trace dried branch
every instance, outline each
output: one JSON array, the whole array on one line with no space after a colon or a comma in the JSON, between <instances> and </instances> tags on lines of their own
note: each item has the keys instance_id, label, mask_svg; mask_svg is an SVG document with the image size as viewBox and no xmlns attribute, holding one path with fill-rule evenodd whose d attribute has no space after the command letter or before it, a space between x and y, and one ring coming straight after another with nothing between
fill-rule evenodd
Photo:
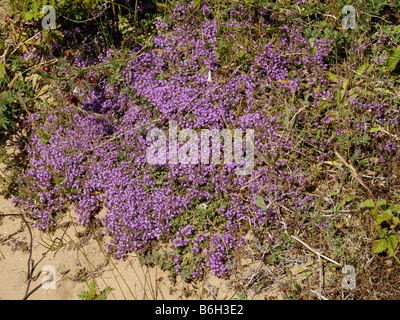
<instances>
[{"instance_id":1,"label":"dried branch","mask_svg":"<svg viewBox=\"0 0 400 320\"><path fill-rule=\"evenodd\" d=\"M343 266L341 264L326 256L322 254L318 251L312 248L307 244L297 237L292 235L290 237L298 242L304 246L312 252L316 254L319 257L321 257L339 266Z\"/></svg>"},{"instance_id":2,"label":"dried branch","mask_svg":"<svg viewBox=\"0 0 400 320\"><path fill-rule=\"evenodd\" d=\"M357 180L368 192L371 197L374 201L376 200L373 194L369 188L363 181L353 166L346 161L337 151L338 150L334 150L334 151L336 155L344 164L350 171L352 174Z\"/></svg>"}]
</instances>

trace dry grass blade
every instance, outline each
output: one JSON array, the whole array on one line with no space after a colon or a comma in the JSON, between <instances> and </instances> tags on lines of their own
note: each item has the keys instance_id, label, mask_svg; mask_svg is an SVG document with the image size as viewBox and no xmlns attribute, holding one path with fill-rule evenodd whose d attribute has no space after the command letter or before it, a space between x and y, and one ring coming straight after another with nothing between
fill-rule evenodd
<instances>
[{"instance_id":1,"label":"dry grass blade","mask_svg":"<svg viewBox=\"0 0 400 320\"><path fill-rule=\"evenodd\" d=\"M357 180L368 192L371 197L374 201L376 200L372 192L369 188L364 182L357 172L354 167L345 160L337 151L338 150L334 150L334 151L336 155L350 171L352 174Z\"/></svg>"}]
</instances>

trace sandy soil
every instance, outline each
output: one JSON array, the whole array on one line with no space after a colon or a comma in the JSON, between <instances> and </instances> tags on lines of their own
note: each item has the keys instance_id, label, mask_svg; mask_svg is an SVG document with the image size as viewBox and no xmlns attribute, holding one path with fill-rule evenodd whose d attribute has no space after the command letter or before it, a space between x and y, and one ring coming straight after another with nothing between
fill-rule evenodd
<instances>
[{"instance_id":1,"label":"sandy soil","mask_svg":"<svg viewBox=\"0 0 400 320\"><path fill-rule=\"evenodd\" d=\"M237 292L246 292L248 298L255 300L274 299L283 299L282 284L288 283L288 271L299 283L310 280L301 271L307 264L313 256L305 257L302 262L287 264L282 268L267 266L258 259L252 259L243 254L240 260L240 265L230 279L221 279L208 274L206 280L195 283L187 283L178 277L176 283L172 284L167 273L156 267L148 267L140 263L135 254L130 254L125 261L117 260L106 254L96 238L77 224L73 215L68 213L60 224L64 230L59 229L53 234L44 233L35 228L28 228L18 213L18 209L10 205L10 201L0 195L0 214L14 214L10 216L0 216L0 300L20 300L26 296L29 282L29 292L37 288L27 299L34 300L76 300L81 292L88 289L85 279L95 280L100 290L109 286L114 288L106 299L150 300L201 300L227 300L238 299ZM28 260L34 267L31 282L27 280ZM257 283L257 277L264 285L263 290L253 291L257 284L249 286L249 283ZM312 267L315 278L319 276L316 264ZM50 275L54 275L53 281L46 281ZM30 249L31 239L29 229L32 233L32 250ZM233 287L241 282L241 289ZM56 244L49 250L52 243Z\"/></svg>"},{"instance_id":2,"label":"sandy soil","mask_svg":"<svg viewBox=\"0 0 400 320\"><path fill-rule=\"evenodd\" d=\"M31 259L35 266L29 291L39 286L40 288L30 295L27 299L42 300L69 300L78 299L77 295L88 288L84 280L85 276L90 278L93 274L100 290L110 285L113 289L107 299L201 299L212 299L217 298L223 300L230 299L235 296L235 291L228 289L226 281L212 277L208 278L203 288L197 284L188 284L178 279L176 285L171 284L167 273L163 272L157 267L149 268L140 264L138 258L132 254L126 261L116 260L106 255L93 236L84 234L83 230L71 223L65 222L65 226L70 225L63 231L58 229L53 236L31 227L33 238ZM9 300L21 299L25 297L28 282L27 278L28 262L30 253L30 235L29 230L20 216L8 216L1 218L0 233L0 299ZM0 212L7 214L17 214L18 210L10 205L9 201L0 196ZM52 240L61 243L58 239L62 239L62 246L49 252L48 248ZM54 281L42 284L50 275L54 275Z\"/></svg>"}]
</instances>

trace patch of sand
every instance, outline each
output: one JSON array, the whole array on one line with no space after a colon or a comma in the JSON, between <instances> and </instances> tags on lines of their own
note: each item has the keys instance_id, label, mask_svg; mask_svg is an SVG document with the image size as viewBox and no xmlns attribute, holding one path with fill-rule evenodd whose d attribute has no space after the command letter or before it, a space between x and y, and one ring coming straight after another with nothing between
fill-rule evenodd
<instances>
[{"instance_id":1,"label":"patch of sand","mask_svg":"<svg viewBox=\"0 0 400 320\"><path fill-rule=\"evenodd\" d=\"M52 235L42 232L35 228L31 228L33 236L31 259L35 266L29 290L40 287L27 298L37 300L71 300L78 299L77 295L88 288L84 280L85 276L91 279L92 274L100 290L109 286L115 289L108 295L108 299L156 299L160 300L181 299L212 299L216 298L222 300L230 299L235 296L235 291L227 287L227 281L209 275L205 284L189 284L179 279L173 286L168 277L168 273L164 272L157 267L150 268L143 265L133 253L125 261L117 260L107 255L94 237L84 232L83 228L72 223L64 222L65 230L58 230ZM27 274L30 249L30 235L29 230L19 215L2 217L0 228L0 299L7 300L18 300L24 298L27 290ZM10 201L0 195L0 212L6 214L18 214L18 210L10 205ZM61 244L60 239L62 239L62 246L49 251L48 249L52 242ZM54 275L54 281L42 284L50 275Z\"/></svg>"},{"instance_id":2,"label":"patch of sand","mask_svg":"<svg viewBox=\"0 0 400 320\"><path fill-rule=\"evenodd\" d=\"M274 266L265 265L248 246L236 262L235 271L230 279L221 279L208 274L205 281L187 283L178 276L175 285L170 282L168 272L163 271L158 267L148 267L141 263L135 254L130 254L125 261L115 259L106 254L99 241L106 241L98 235L97 239L78 224L72 214L65 214L59 224L62 228L58 229L51 235L34 228L28 228L20 216L17 208L11 206L10 201L0 195L0 300L20 300L26 296L28 282L27 278L28 264L31 250L31 261L35 267L28 292L38 288L27 298L34 300L77 300L80 292L88 290L85 278L90 282L94 279L101 291L109 286L113 289L106 299L155 300L230 300L239 298L236 293L246 293L246 297L255 300L291 298L290 289L295 282L299 283L312 282L310 287L314 287L316 292L318 288L313 284L318 283L319 273L319 266L312 254L307 257L293 257L297 262ZM31 239L29 229L33 232L32 250L30 249ZM50 274L54 277L52 282L45 282ZM13 214L13 216L1 216L1 214ZM287 290L286 295L282 289L286 286ZM48 249L54 243L53 251ZM316 263L309 263L312 259ZM241 285L235 288L235 284Z\"/></svg>"}]
</instances>

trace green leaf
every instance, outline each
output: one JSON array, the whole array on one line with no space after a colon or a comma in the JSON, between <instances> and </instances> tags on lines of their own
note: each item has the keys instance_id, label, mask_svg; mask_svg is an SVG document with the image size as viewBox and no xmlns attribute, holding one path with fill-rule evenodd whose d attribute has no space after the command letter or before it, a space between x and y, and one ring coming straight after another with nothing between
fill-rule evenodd
<instances>
[{"instance_id":1,"label":"green leaf","mask_svg":"<svg viewBox=\"0 0 400 320\"><path fill-rule=\"evenodd\" d=\"M239 60L243 60L246 56L247 52L244 50L240 52L239 55Z\"/></svg>"},{"instance_id":2,"label":"green leaf","mask_svg":"<svg viewBox=\"0 0 400 320\"><path fill-rule=\"evenodd\" d=\"M377 230L378 228L378 235L379 239L385 239L387 235L387 228L382 228L378 227Z\"/></svg>"},{"instance_id":3,"label":"green leaf","mask_svg":"<svg viewBox=\"0 0 400 320\"><path fill-rule=\"evenodd\" d=\"M394 49L390 51L388 56L387 59L387 67L388 71L393 71L396 67L398 63L400 60L400 49Z\"/></svg>"},{"instance_id":4,"label":"green leaf","mask_svg":"<svg viewBox=\"0 0 400 320\"><path fill-rule=\"evenodd\" d=\"M38 77L39 79L39 74L35 73L33 76L32 81L32 86L34 90L35 88L37 83Z\"/></svg>"},{"instance_id":5,"label":"green leaf","mask_svg":"<svg viewBox=\"0 0 400 320\"><path fill-rule=\"evenodd\" d=\"M390 208L392 211L393 212L400 212L400 205L398 204L392 204L390 207Z\"/></svg>"},{"instance_id":6,"label":"green leaf","mask_svg":"<svg viewBox=\"0 0 400 320\"><path fill-rule=\"evenodd\" d=\"M305 266L308 267L314 264L314 261L313 260L309 260L311 261L307 262Z\"/></svg>"},{"instance_id":7,"label":"green leaf","mask_svg":"<svg viewBox=\"0 0 400 320\"><path fill-rule=\"evenodd\" d=\"M234 298L234 300L239 300L237 299L242 300L248 300L246 294L247 293L236 293L236 296L239 298Z\"/></svg>"},{"instance_id":8,"label":"green leaf","mask_svg":"<svg viewBox=\"0 0 400 320\"><path fill-rule=\"evenodd\" d=\"M390 255L393 255L398 245L398 240L396 235L394 234L389 234L387 237L387 241L388 251Z\"/></svg>"},{"instance_id":9,"label":"green leaf","mask_svg":"<svg viewBox=\"0 0 400 320\"><path fill-rule=\"evenodd\" d=\"M386 89L377 87L375 88L374 89L374 90L379 91L385 94L389 95L393 95L394 94L390 91Z\"/></svg>"},{"instance_id":10,"label":"green leaf","mask_svg":"<svg viewBox=\"0 0 400 320\"><path fill-rule=\"evenodd\" d=\"M361 166L366 165L368 164L369 160L368 158L364 158L366 159L362 159L359 163Z\"/></svg>"},{"instance_id":11,"label":"green leaf","mask_svg":"<svg viewBox=\"0 0 400 320\"><path fill-rule=\"evenodd\" d=\"M83 300L90 300L91 294L87 291L82 291L81 293L77 294L78 298L79 298Z\"/></svg>"},{"instance_id":12,"label":"green leaf","mask_svg":"<svg viewBox=\"0 0 400 320\"><path fill-rule=\"evenodd\" d=\"M0 79L5 77L6 75L6 71L5 66L2 62L0 65Z\"/></svg>"},{"instance_id":13,"label":"green leaf","mask_svg":"<svg viewBox=\"0 0 400 320\"><path fill-rule=\"evenodd\" d=\"M349 86L349 80L348 79L344 79L342 86L343 89L347 91L347 90Z\"/></svg>"},{"instance_id":14,"label":"green leaf","mask_svg":"<svg viewBox=\"0 0 400 320\"><path fill-rule=\"evenodd\" d=\"M373 200L371 199L369 199L365 201L362 206L364 208L375 208L375 204Z\"/></svg>"},{"instance_id":15,"label":"green leaf","mask_svg":"<svg viewBox=\"0 0 400 320\"><path fill-rule=\"evenodd\" d=\"M388 217L385 215L379 215L376 217L376 221L379 225L380 224L383 222L390 220L390 217Z\"/></svg>"},{"instance_id":16,"label":"green leaf","mask_svg":"<svg viewBox=\"0 0 400 320\"><path fill-rule=\"evenodd\" d=\"M95 281L92 281L89 285L89 289L91 293L95 294L97 291L97 285Z\"/></svg>"},{"instance_id":17,"label":"green leaf","mask_svg":"<svg viewBox=\"0 0 400 320\"><path fill-rule=\"evenodd\" d=\"M329 80L331 80L333 82L338 82L338 77L337 75L333 73L328 71L329 72L326 72L327 77L328 75Z\"/></svg>"},{"instance_id":18,"label":"green leaf","mask_svg":"<svg viewBox=\"0 0 400 320\"><path fill-rule=\"evenodd\" d=\"M36 98L44 94L48 91L49 87L49 85L44 85L40 90L36 97Z\"/></svg>"},{"instance_id":19,"label":"green leaf","mask_svg":"<svg viewBox=\"0 0 400 320\"><path fill-rule=\"evenodd\" d=\"M30 20L34 18L34 13L31 11L26 11L28 12L23 12L21 13L21 17L25 20Z\"/></svg>"},{"instance_id":20,"label":"green leaf","mask_svg":"<svg viewBox=\"0 0 400 320\"><path fill-rule=\"evenodd\" d=\"M356 74L359 76L360 76L364 73L364 69L366 69L368 72L369 68L369 64L367 63L365 64L364 64L357 68L359 69L356 70Z\"/></svg>"},{"instance_id":21,"label":"green leaf","mask_svg":"<svg viewBox=\"0 0 400 320\"><path fill-rule=\"evenodd\" d=\"M393 216L392 211L390 208L384 211L384 212L387 217L392 218Z\"/></svg>"},{"instance_id":22,"label":"green leaf","mask_svg":"<svg viewBox=\"0 0 400 320\"><path fill-rule=\"evenodd\" d=\"M36 73L43 77L44 78L51 78L49 74L47 72L40 70L36 70Z\"/></svg>"},{"instance_id":23,"label":"green leaf","mask_svg":"<svg viewBox=\"0 0 400 320\"><path fill-rule=\"evenodd\" d=\"M388 247L386 239L380 239L378 240L374 240L372 244L372 252L375 253L380 253L385 251Z\"/></svg>"},{"instance_id":24,"label":"green leaf","mask_svg":"<svg viewBox=\"0 0 400 320\"><path fill-rule=\"evenodd\" d=\"M335 92L335 99L339 102L341 102L343 99L345 92L345 91L340 89L336 91Z\"/></svg>"},{"instance_id":25,"label":"green leaf","mask_svg":"<svg viewBox=\"0 0 400 320\"><path fill-rule=\"evenodd\" d=\"M261 196L257 195L256 196L256 200L255 202L258 207L264 210L268 209L267 208L266 204L265 204L264 200Z\"/></svg>"}]
</instances>

